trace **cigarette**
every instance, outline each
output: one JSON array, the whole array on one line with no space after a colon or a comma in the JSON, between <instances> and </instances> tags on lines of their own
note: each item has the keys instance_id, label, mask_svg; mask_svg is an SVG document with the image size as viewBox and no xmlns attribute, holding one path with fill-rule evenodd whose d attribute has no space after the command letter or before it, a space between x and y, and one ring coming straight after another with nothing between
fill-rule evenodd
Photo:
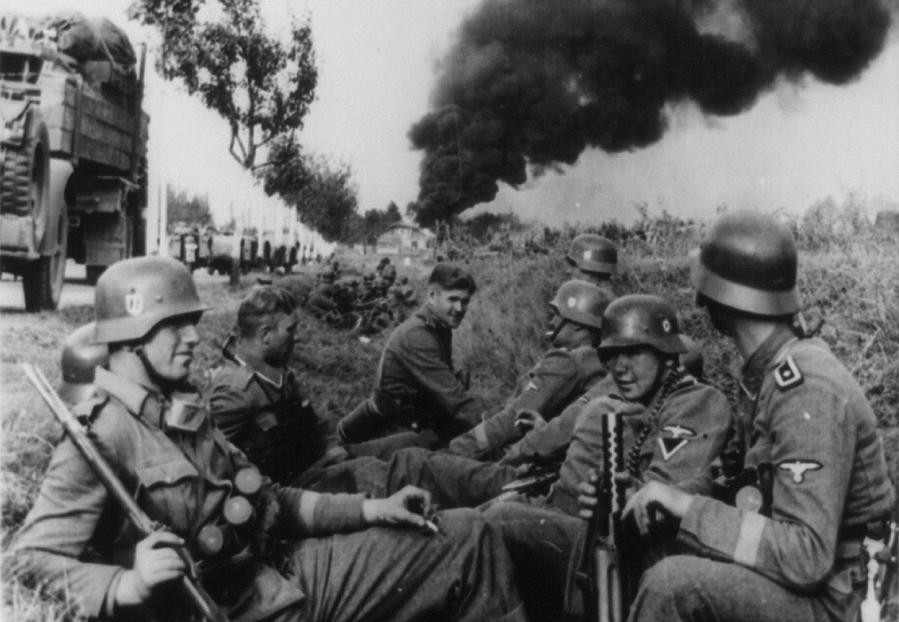
<instances>
[{"instance_id":1,"label":"cigarette","mask_svg":"<svg viewBox=\"0 0 899 622\"><path fill-rule=\"evenodd\" d=\"M433 533L439 535L440 531L438 527L434 522L430 520L426 520L425 523L425 527Z\"/></svg>"}]
</instances>

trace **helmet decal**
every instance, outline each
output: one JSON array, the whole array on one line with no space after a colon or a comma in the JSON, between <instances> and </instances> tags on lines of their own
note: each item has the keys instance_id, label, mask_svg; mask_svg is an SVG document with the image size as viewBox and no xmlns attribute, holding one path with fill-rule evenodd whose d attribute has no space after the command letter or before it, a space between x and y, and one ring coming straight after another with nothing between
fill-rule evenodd
<instances>
[{"instance_id":1,"label":"helmet decal","mask_svg":"<svg viewBox=\"0 0 899 622\"><path fill-rule=\"evenodd\" d=\"M126 310L130 316L135 316L140 315L144 309L144 302L143 295L139 292L133 290L125 296L125 302Z\"/></svg>"},{"instance_id":2,"label":"helmet decal","mask_svg":"<svg viewBox=\"0 0 899 622\"><path fill-rule=\"evenodd\" d=\"M567 300L567 306L570 308L575 308L577 304L577 298L573 296L569 296Z\"/></svg>"}]
</instances>

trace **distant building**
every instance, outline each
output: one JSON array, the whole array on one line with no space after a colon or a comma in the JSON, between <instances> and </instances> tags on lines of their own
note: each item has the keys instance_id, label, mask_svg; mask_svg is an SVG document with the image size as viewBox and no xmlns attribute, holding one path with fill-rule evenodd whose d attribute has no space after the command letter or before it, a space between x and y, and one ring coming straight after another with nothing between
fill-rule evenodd
<instances>
[{"instance_id":1,"label":"distant building","mask_svg":"<svg viewBox=\"0 0 899 622\"><path fill-rule=\"evenodd\" d=\"M395 223L387 228L377 239L376 253L380 254L408 256L416 256L425 254L434 248L436 244L436 237L432 232L408 223Z\"/></svg>"}]
</instances>

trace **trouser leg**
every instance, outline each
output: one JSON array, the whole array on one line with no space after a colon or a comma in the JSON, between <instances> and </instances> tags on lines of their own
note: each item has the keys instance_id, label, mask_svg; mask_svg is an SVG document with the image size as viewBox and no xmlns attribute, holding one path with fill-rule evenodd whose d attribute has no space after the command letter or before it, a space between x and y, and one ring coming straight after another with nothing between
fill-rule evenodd
<instances>
[{"instance_id":1,"label":"trouser leg","mask_svg":"<svg viewBox=\"0 0 899 622\"><path fill-rule=\"evenodd\" d=\"M663 559L643 574L637 595L630 609L629 622L683 621L698 622L741 622L826 621L831 619L822 605L816 598L794 592L743 566L687 555L677 555Z\"/></svg>"},{"instance_id":2,"label":"trouser leg","mask_svg":"<svg viewBox=\"0 0 899 622\"><path fill-rule=\"evenodd\" d=\"M387 466L387 487L386 494L391 494L408 484L416 485L432 493L433 501L441 507L474 507L495 497L501 493L504 485L515 479L515 468L486 463L447 454L415 448L407 448L394 453Z\"/></svg>"},{"instance_id":3,"label":"trouser leg","mask_svg":"<svg viewBox=\"0 0 899 622\"><path fill-rule=\"evenodd\" d=\"M430 449L437 447L440 443L438 436L431 430L414 431L410 430L392 433L382 437L354 444L349 444L345 446L350 455L357 457L365 456L378 458L382 460L388 460L396 451L411 447Z\"/></svg>"},{"instance_id":4,"label":"trouser leg","mask_svg":"<svg viewBox=\"0 0 899 622\"><path fill-rule=\"evenodd\" d=\"M430 535L407 529L373 528L356 533L306 539L298 544L293 554L294 571L306 598L299 620L304 622L405 621L458 620L464 622L476 622L496 620L526 621L516 586L510 579L512 572L510 558L499 537L474 510L454 510L440 514L440 534Z\"/></svg>"},{"instance_id":5,"label":"trouser leg","mask_svg":"<svg viewBox=\"0 0 899 622\"><path fill-rule=\"evenodd\" d=\"M302 487L320 492L361 492L377 497L387 497L407 485L415 485L431 492L434 503L443 508L462 507L474 507L498 495L504 485L515 478L514 468L485 463L417 448L406 448L395 452L388 461L368 457L356 458L328 467L315 476L314 481L304 480L300 482Z\"/></svg>"},{"instance_id":6,"label":"trouser leg","mask_svg":"<svg viewBox=\"0 0 899 622\"><path fill-rule=\"evenodd\" d=\"M550 620L559 619L564 611L579 611L582 607L582 600L574 583L574 573L581 559L586 533L586 522L582 519L569 516L560 512L513 501L492 503L482 509L485 519L501 536L512 557L515 568L518 586L527 606L529 617L534 620Z\"/></svg>"},{"instance_id":7,"label":"trouser leg","mask_svg":"<svg viewBox=\"0 0 899 622\"><path fill-rule=\"evenodd\" d=\"M452 439L449 444L446 451L452 454L479 460L487 460L502 447L520 437L514 426L515 413L511 409L507 408L494 415L482 421L470 430Z\"/></svg>"}]
</instances>

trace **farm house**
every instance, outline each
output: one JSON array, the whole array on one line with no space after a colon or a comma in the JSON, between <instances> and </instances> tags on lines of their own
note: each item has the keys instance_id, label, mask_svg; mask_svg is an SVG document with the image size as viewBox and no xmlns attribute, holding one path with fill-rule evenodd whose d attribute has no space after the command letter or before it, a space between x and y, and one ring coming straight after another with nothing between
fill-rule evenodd
<instances>
[{"instance_id":1,"label":"farm house","mask_svg":"<svg viewBox=\"0 0 899 622\"><path fill-rule=\"evenodd\" d=\"M414 256L421 255L434 248L436 241L436 236L431 232L408 223L397 223L387 228L377 239L377 253L391 255Z\"/></svg>"}]
</instances>

